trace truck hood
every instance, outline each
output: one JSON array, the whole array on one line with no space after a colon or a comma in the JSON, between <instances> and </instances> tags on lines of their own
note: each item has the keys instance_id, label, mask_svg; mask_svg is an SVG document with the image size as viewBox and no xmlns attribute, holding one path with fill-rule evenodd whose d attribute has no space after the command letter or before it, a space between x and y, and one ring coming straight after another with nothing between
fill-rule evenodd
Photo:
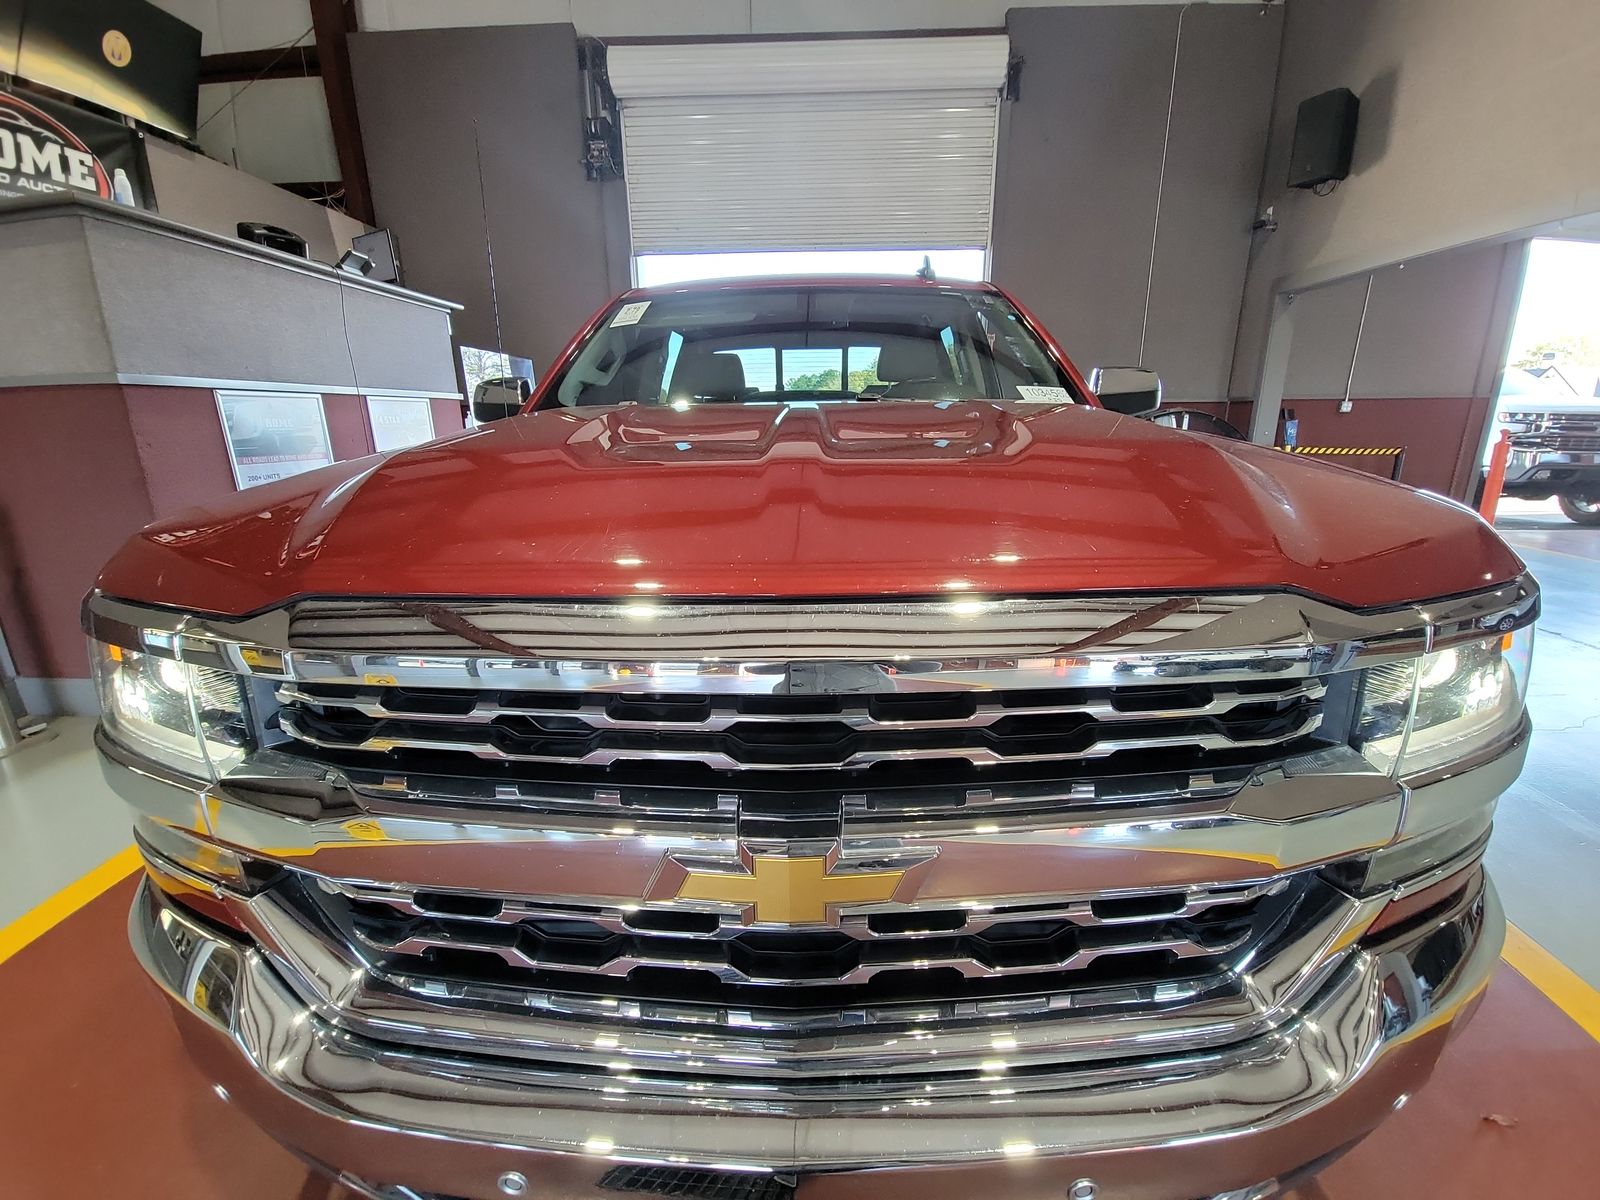
<instances>
[{"instance_id":1,"label":"truck hood","mask_svg":"<svg viewBox=\"0 0 1600 1200\"><path fill-rule=\"evenodd\" d=\"M1173 431L1101 410L966 402L554 410L515 418L388 456L344 463L243 493L148 527L125 545L104 570L98 586L115 597L238 616L304 596L523 597L830 597L1150 591L1296 590L1351 607L1379 607L1479 590L1517 576L1522 565L1490 528L1462 506L1342 468L1298 459L1265 448Z\"/></svg>"}]
</instances>

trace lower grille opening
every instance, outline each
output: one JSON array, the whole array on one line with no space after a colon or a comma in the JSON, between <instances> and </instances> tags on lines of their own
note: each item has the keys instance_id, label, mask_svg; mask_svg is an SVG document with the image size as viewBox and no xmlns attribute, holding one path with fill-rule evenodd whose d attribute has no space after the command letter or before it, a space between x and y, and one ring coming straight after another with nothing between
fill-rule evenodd
<instances>
[{"instance_id":1,"label":"lower grille opening","mask_svg":"<svg viewBox=\"0 0 1600 1200\"><path fill-rule=\"evenodd\" d=\"M688 1200L792 1200L797 1183L791 1178L762 1174L712 1171L683 1168L632 1166L619 1166L607 1171L598 1182L599 1189L613 1192L684 1198Z\"/></svg>"}]
</instances>

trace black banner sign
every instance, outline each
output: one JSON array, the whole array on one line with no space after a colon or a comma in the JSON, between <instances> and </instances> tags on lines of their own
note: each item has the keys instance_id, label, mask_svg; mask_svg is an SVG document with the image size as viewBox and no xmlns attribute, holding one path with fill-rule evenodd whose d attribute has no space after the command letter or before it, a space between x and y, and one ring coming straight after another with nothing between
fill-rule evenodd
<instances>
[{"instance_id":1,"label":"black banner sign","mask_svg":"<svg viewBox=\"0 0 1600 1200\"><path fill-rule=\"evenodd\" d=\"M0 0L0 73L14 75L18 73L18 58L20 45L22 16L22 0Z\"/></svg>"},{"instance_id":2,"label":"black banner sign","mask_svg":"<svg viewBox=\"0 0 1600 1200\"><path fill-rule=\"evenodd\" d=\"M155 208L142 135L124 125L77 108L37 96L0 92L0 203L74 191L150 209Z\"/></svg>"}]
</instances>

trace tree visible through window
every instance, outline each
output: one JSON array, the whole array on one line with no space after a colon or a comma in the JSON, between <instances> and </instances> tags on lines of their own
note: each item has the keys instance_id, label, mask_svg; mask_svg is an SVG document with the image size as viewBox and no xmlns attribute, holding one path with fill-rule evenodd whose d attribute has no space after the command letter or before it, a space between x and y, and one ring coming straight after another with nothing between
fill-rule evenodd
<instances>
[{"instance_id":1,"label":"tree visible through window","mask_svg":"<svg viewBox=\"0 0 1600 1200\"><path fill-rule=\"evenodd\" d=\"M848 391L858 394L880 389L887 385L876 375L880 351L875 347L853 346L848 349L848 381L842 385L840 368L829 368L814 372L790 374L785 370L784 387L785 391ZM785 354L785 363L798 355L792 351Z\"/></svg>"}]
</instances>

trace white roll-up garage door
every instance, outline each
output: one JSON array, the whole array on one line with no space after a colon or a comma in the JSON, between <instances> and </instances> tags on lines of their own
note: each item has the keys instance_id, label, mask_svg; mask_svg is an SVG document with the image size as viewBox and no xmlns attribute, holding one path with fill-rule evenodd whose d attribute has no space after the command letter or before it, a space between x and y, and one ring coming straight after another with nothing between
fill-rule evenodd
<instances>
[{"instance_id":1,"label":"white roll-up garage door","mask_svg":"<svg viewBox=\"0 0 1600 1200\"><path fill-rule=\"evenodd\" d=\"M609 75L622 110L623 155L634 255L726 251L986 247L989 240L999 95L1006 71L1008 40L997 35L881 39L612 46L608 52Z\"/></svg>"}]
</instances>

